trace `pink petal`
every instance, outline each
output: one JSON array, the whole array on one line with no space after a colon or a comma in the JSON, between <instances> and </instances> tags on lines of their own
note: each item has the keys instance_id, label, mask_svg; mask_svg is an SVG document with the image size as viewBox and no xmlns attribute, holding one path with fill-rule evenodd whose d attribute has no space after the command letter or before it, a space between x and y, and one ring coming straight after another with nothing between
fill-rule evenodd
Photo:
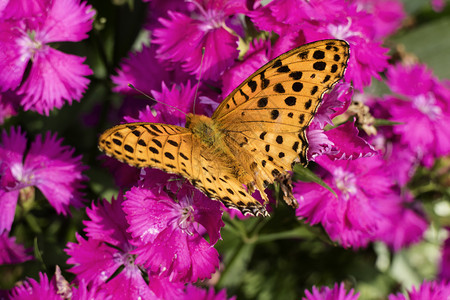
<instances>
[{"instance_id":1,"label":"pink petal","mask_svg":"<svg viewBox=\"0 0 450 300\"><path fill-rule=\"evenodd\" d=\"M16 19L32 17L41 16L46 13L47 9L51 2L51 0L11 0L7 1L1 1L7 6L2 10L0 10L1 13L0 16L3 19L8 19L12 18Z\"/></svg>"},{"instance_id":2,"label":"pink petal","mask_svg":"<svg viewBox=\"0 0 450 300\"><path fill-rule=\"evenodd\" d=\"M42 39L39 39L48 43L52 42L69 41L76 42L88 38L87 32L91 31L93 20L95 13L91 5L87 5L87 2L80 2L80 0L59 0L57 1L53 1L51 7L48 11L47 18L37 34Z\"/></svg>"},{"instance_id":3,"label":"pink petal","mask_svg":"<svg viewBox=\"0 0 450 300\"><path fill-rule=\"evenodd\" d=\"M24 169L32 170L34 177L34 185L38 187L58 213L68 214L69 210L69 206L82 207L83 203L82 195L78 190L84 187L82 183L85 179L82 172L87 168L81 164L81 156L73 157L74 149L70 147L61 145L63 139L58 139L56 134L51 135L49 131L43 140L39 134L31 146L24 165Z\"/></svg>"},{"instance_id":4,"label":"pink petal","mask_svg":"<svg viewBox=\"0 0 450 300\"><path fill-rule=\"evenodd\" d=\"M24 37L23 32L25 29L22 23L2 21L0 24L0 43L1 47L0 56L0 91L4 92L4 91L17 88L21 82L28 62L31 56L31 54L25 46L21 44L24 39L28 39L28 37Z\"/></svg>"},{"instance_id":5,"label":"pink petal","mask_svg":"<svg viewBox=\"0 0 450 300\"><path fill-rule=\"evenodd\" d=\"M55 280L49 281L47 275L39 272L40 283L31 278L23 282L23 285L13 288L10 294L10 299L19 300L38 300L42 299L51 300L61 300L61 296L57 292L56 285L54 281Z\"/></svg>"},{"instance_id":6,"label":"pink petal","mask_svg":"<svg viewBox=\"0 0 450 300\"><path fill-rule=\"evenodd\" d=\"M331 142L333 142L338 151L338 154L328 154L331 158L336 159L356 159L362 157L369 157L377 154L377 151L368 143L363 139L358 136L359 131L355 126L353 122L347 122L335 128L325 132Z\"/></svg>"},{"instance_id":7,"label":"pink petal","mask_svg":"<svg viewBox=\"0 0 450 300\"><path fill-rule=\"evenodd\" d=\"M85 280L88 282L92 282L96 285L99 285L107 281L121 265L121 261L115 259L115 254L119 251L109 246L100 241L94 240L86 240L77 233L76 236L78 243L73 243L69 242L65 251L70 257L66 262L75 266L67 270L77 275L78 280Z\"/></svg>"},{"instance_id":8,"label":"pink petal","mask_svg":"<svg viewBox=\"0 0 450 300\"><path fill-rule=\"evenodd\" d=\"M0 232L6 231L10 231L12 224L14 220L15 211L20 190L16 190L9 192L5 191L4 189L0 189Z\"/></svg>"},{"instance_id":9,"label":"pink petal","mask_svg":"<svg viewBox=\"0 0 450 300\"><path fill-rule=\"evenodd\" d=\"M87 87L90 80L84 77L93 74L89 67L83 64L85 58L80 57L63 53L45 45L41 52L36 53L30 72L29 76L17 93L25 95L22 101L25 110L34 110L42 114L48 115L50 110L54 108L61 108L65 100L71 104L73 99L79 101Z\"/></svg>"},{"instance_id":10,"label":"pink petal","mask_svg":"<svg viewBox=\"0 0 450 300\"><path fill-rule=\"evenodd\" d=\"M125 214L122 209L123 195L120 193L117 199L112 198L110 203L104 199L96 206L93 203L92 208L87 208L86 212L90 220L85 221L82 223L86 226L85 231L90 238L103 241L125 250L125 248L132 236L127 232L128 224L125 218Z\"/></svg>"},{"instance_id":11,"label":"pink petal","mask_svg":"<svg viewBox=\"0 0 450 300\"><path fill-rule=\"evenodd\" d=\"M0 264L14 264L23 262L28 260L33 259L33 256L27 254L25 249L23 245L16 243L16 237L8 237L9 232L3 232L0 236ZM0 207L0 211L4 212L3 211Z\"/></svg>"}]
</instances>

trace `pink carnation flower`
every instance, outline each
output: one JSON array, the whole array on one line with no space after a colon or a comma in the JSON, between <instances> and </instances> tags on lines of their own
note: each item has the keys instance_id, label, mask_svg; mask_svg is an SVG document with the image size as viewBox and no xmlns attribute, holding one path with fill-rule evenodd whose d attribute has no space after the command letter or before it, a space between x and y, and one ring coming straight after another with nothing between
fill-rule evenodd
<instances>
[{"instance_id":1,"label":"pink carnation flower","mask_svg":"<svg viewBox=\"0 0 450 300\"><path fill-rule=\"evenodd\" d=\"M219 262L217 250L212 247L220 237L220 229L223 225L219 202L208 199L198 191L184 186L176 192L178 201L175 201L162 192L157 192L162 188L166 190L171 188L156 183L151 185L153 190L142 187L135 187L125 194L127 200L124 203L124 210L127 215L127 219L130 226L129 231L137 241L137 249L133 252L137 254L136 263L141 264L150 269L153 274L168 277L170 281L194 282L200 279L209 278L218 266ZM209 242L203 238L202 233L207 233L209 237Z\"/></svg>"},{"instance_id":2,"label":"pink carnation flower","mask_svg":"<svg viewBox=\"0 0 450 300\"><path fill-rule=\"evenodd\" d=\"M332 119L346 111L351 102L352 91L348 83L340 84L328 94L326 94L311 124L308 128L306 132L309 145L308 154L308 160L314 161L317 156L326 155L333 159L355 159L361 157L369 157L378 153L367 141L358 136L359 130L355 127L354 122L347 122L330 130L324 131L324 127L328 124L334 126Z\"/></svg>"},{"instance_id":3,"label":"pink carnation flower","mask_svg":"<svg viewBox=\"0 0 450 300\"><path fill-rule=\"evenodd\" d=\"M300 182L294 183L294 195L298 201L299 207L296 212L298 218L304 218L313 225L320 223L329 235L331 239L337 241L344 247L352 247L356 248L364 246L370 241L374 240L380 223L385 221L377 206L379 201L392 193L391 188L392 184L387 172L384 167L384 161L378 156L357 159L349 161L345 160L333 161L325 156L320 156L315 161L323 168L322 179L336 192L337 198L328 190L314 183L306 183Z\"/></svg>"},{"instance_id":4,"label":"pink carnation flower","mask_svg":"<svg viewBox=\"0 0 450 300\"><path fill-rule=\"evenodd\" d=\"M387 67L387 54L388 49L381 46L380 38L376 36L377 31L375 27L377 18L372 14L360 9L360 5L342 0L325 1L317 0L308 1L294 0L275 0L251 13L252 20L258 28L268 31L274 31L281 36L297 32L304 38L303 43L330 38L346 40L350 45L350 58L345 78L349 82L353 82L354 87L359 90L370 84L372 76L381 80L379 73Z\"/></svg>"},{"instance_id":5,"label":"pink carnation flower","mask_svg":"<svg viewBox=\"0 0 450 300\"><path fill-rule=\"evenodd\" d=\"M8 237L9 232L4 232L0 234L0 265L5 264L14 264L21 263L28 260L33 259L33 256L27 254L28 250L25 249L23 245L16 243L16 237Z\"/></svg>"},{"instance_id":6,"label":"pink carnation flower","mask_svg":"<svg viewBox=\"0 0 450 300\"><path fill-rule=\"evenodd\" d=\"M377 202L378 209L384 217L384 221L379 223L379 229L377 234L378 239L382 241L395 251L398 251L405 247L422 240L425 232L429 225L422 207L420 203L415 203L415 202L411 194L407 191L402 192L398 189L395 193L379 200ZM391 171L395 174L395 169Z\"/></svg>"},{"instance_id":7,"label":"pink carnation flower","mask_svg":"<svg viewBox=\"0 0 450 300\"><path fill-rule=\"evenodd\" d=\"M49 280L46 274L39 273L39 282L31 278L23 282L23 285L13 288L10 294L10 299L19 300L32 299L36 299L61 300L61 296L57 294L57 289L54 280L50 281Z\"/></svg>"},{"instance_id":8,"label":"pink carnation flower","mask_svg":"<svg viewBox=\"0 0 450 300\"><path fill-rule=\"evenodd\" d=\"M394 295L395 294L389 295L388 299L391 300L441 300L450 298L450 283L444 281L440 282L432 281L424 281L417 290L413 285L411 290L407 292L407 296L399 293Z\"/></svg>"},{"instance_id":9,"label":"pink carnation flower","mask_svg":"<svg viewBox=\"0 0 450 300\"><path fill-rule=\"evenodd\" d=\"M368 13L373 16L373 28L375 31L375 38L381 39L394 33L401 27L402 23L406 16L406 12L404 10L402 1L398 0L352 0L352 2L356 4L358 8Z\"/></svg>"},{"instance_id":10,"label":"pink carnation flower","mask_svg":"<svg viewBox=\"0 0 450 300\"><path fill-rule=\"evenodd\" d=\"M65 101L80 100L90 81L84 76L92 75L92 71L84 63L84 58L64 53L51 47L50 43L67 41L76 42L87 38L87 32L91 29L94 12L91 6L79 0L63 0L53 1L39 0L33 1L20 0L16 1L10 1L3 11L0 26L0 43L2 47L0 54L0 92L11 90L16 91L18 95L22 95L21 104L25 110L33 110L39 113L48 115L53 108L61 108ZM28 75L24 79L25 69L30 61L31 67Z\"/></svg>"},{"instance_id":11,"label":"pink carnation flower","mask_svg":"<svg viewBox=\"0 0 450 300\"><path fill-rule=\"evenodd\" d=\"M180 83L192 78L177 68L171 67L167 64L162 63L156 59L156 45L151 46L143 46L142 50L138 52L130 54L128 58L124 59L116 71L118 75L111 76L112 81L117 85L113 90L119 92L129 94L136 94L138 93L127 85L130 84L146 93L150 93L154 90L159 90L161 87L161 82Z\"/></svg>"},{"instance_id":12,"label":"pink carnation flower","mask_svg":"<svg viewBox=\"0 0 450 300\"><path fill-rule=\"evenodd\" d=\"M387 82L392 91L403 96L401 98L394 96L388 96L385 102L381 103L391 115L390 120L401 123L393 127L394 133L398 134L402 143L407 145L422 161L426 166L430 166L436 158L450 154L450 133L447 124L450 124L450 86L440 82L424 65L413 65L409 66L397 65L389 69L387 74L388 80Z\"/></svg>"},{"instance_id":13,"label":"pink carnation flower","mask_svg":"<svg viewBox=\"0 0 450 300\"><path fill-rule=\"evenodd\" d=\"M153 299L157 298L157 294L173 293L172 289L181 289L177 286L168 284L156 277L150 277L150 285L146 283L142 275L141 266L136 263L136 259L132 252L135 248L132 243L132 237L127 231L128 225L122 208L123 198L120 194L117 200L112 199L111 203L105 200L97 206L93 205L91 209L86 209L90 220L83 222L86 226L85 231L90 239L86 240L77 234L77 243L68 243L66 252L70 257L67 262L74 265L69 271L76 274L79 282L83 280L90 284L100 287L112 295L123 299L134 298ZM150 287L157 287L156 291Z\"/></svg>"},{"instance_id":14,"label":"pink carnation flower","mask_svg":"<svg viewBox=\"0 0 450 300\"><path fill-rule=\"evenodd\" d=\"M153 42L159 45L157 52L160 59L176 63L181 63L184 70L189 73L199 75L202 57L202 48L205 48L202 70L202 78L207 79L215 79L227 68L231 65L238 56L238 52L237 47L238 37L229 32L226 22L237 14L247 12L246 3L242 0L237 1L225 0L216 1L208 0L206 1L192 1L196 5L197 9L188 15L184 13L172 11L168 11L169 19L159 18L162 27L154 29L153 34L154 37Z\"/></svg>"},{"instance_id":15,"label":"pink carnation flower","mask_svg":"<svg viewBox=\"0 0 450 300\"><path fill-rule=\"evenodd\" d=\"M112 299L112 296L107 294L106 291L98 290L97 287L88 287L84 281L81 282L78 287L74 286L71 287L67 281L63 278L56 276L49 280L46 274L39 273L39 282L31 278L23 282L22 285L14 287L11 291L8 299L15 300L30 300L28 299L37 300L41 299L56 300L69 299L76 300L95 299L104 300L108 300Z\"/></svg>"},{"instance_id":16,"label":"pink carnation flower","mask_svg":"<svg viewBox=\"0 0 450 300\"><path fill-rule=\"evenodd\" d=\"M43 138L39 134L30 147L25 157L24 156L27 144L25 133L22 133L20 128L16 131L13 127L10 134L3 130L0 148L0 171L1 177L0 186L0 231L10 230L13 220L16 206L20 191L25 188L35 186L41 191L57 212L66 215L69 211L69 206L82 207L82 194L78 191L84 186L82 182L86 179L82 172L87 168L81 164L81 156L74 157L74 149L67 146L61 146L62 139L58 139L56 134L52 135L49 131Z\"/></svg>"},{"instance_id":17,"label":"pink carnation flower","mask_svg":"<svg viewBox=\"0 0 450 300\"><path fill-rule=\"evenodd\" d=\"M354 290L352 289L347 293L343 283L339 284L339 286L336 282L333 288L325 287L318 288L313 285L312 292L308 291L310 290L305 290L305 297L301 298L304 300L357 300L359 297L359 293L354 294Z\"/></svg>"}]
</instances>

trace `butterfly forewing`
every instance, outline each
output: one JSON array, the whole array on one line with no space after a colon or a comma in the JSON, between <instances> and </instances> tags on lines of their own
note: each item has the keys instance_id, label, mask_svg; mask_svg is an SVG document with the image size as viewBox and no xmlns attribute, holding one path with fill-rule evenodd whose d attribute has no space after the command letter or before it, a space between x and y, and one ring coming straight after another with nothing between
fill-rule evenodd
<instances>
[{"instance_id":1,"label":"butterfly forewing","mask_svg":"<svg viewBox=\"0 0 450 300\"><path fill-rule=\"evenodd\" d=\"M232 168L220 157L213 150L206 147L204 143L188 129L172 125L151 123L130 123L113 127L101 135L99 145L100 149L108 155L128 164L141 168L149 167L161 169L167 172L181 175L186 178L195 186L212 199L221 200L225 206L238 209L245 214L249 213L255 215L267 215L265 208L249 194L245 188L232 173Z\"/></svg>"},{"instance_id":2,"label":"butterfly forewing","mask_svg":"<svg viewBox=\"0 0 450 300\"><path fill-rule=\"evenodd\" d=\"M299 161L305 164L308 145L305 135L305 130L310 123L322 99L324 93L332 88L335 83L343 77L349 56L349 46L345 41L335 40L325 40L308 44L292 50L273 60L261 68L246 80L223 101L212 117L219 123L226 134L227 142L235 153L252 152L254 159L250 161L243 160L242 163L248 165L246 170L254 170L256 181L265 181L265 185L272 182L281 173L292 170L291 166L294 161Z\"/></svg>"},{"instance_id":3,"label":"butterfly forewing","mask_svg":"<svg viewBox=\"0 0 450 300\"><path fill-rule=\"evenodd\" d=\"M172 125L152 123L130 123L116 126L104 132L99 139L99 148L108 155L112 156L121 161L140 168L149 167L157 168L165 171L171 173L179 174L188 178L193 172L192 162L193 140L193 134L187 129L182 127Z\"/></svg>"}]
</instances>

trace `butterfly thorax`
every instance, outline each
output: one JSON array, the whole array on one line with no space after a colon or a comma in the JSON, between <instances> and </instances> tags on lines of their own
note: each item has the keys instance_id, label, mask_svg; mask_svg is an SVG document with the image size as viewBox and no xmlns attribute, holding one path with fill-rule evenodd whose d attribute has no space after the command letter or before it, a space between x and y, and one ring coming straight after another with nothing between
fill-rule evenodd
<instances>
[{"instance_id":1,"label":"butterfly thorax","mask_svg":"<svg viewBox=\"0 0 450 300\"><path fill-rule=\"evenodd\" d=\"M225 134L222 128L220 128L220 124L213 119L203 115L188 114L186 118L186 127L192 131L193 135L197 137L200 141L206 145L205 149L209 150L202 153L206 157L212 160L220 161L224 168L228 168L230 173L241 182L245 184L252 180L248 173L242 167L235 153L231 152L229 145L225 141Z\"/></svg>"},{"instance_id":2,"label":"butterfly thorax","mask_svg":"<svg viewBox=\"0 0 450 300\"><path fill-rule=\"evenodd\" d=\"M222 145L223 141L223 133L219 128L217 123L212 119L206 116L202 115L188 114L186 118L186 128L190 129L194 135L200 139L204 143L209 147L216 148L220 149Z\"/></svg>"}]
</instances>

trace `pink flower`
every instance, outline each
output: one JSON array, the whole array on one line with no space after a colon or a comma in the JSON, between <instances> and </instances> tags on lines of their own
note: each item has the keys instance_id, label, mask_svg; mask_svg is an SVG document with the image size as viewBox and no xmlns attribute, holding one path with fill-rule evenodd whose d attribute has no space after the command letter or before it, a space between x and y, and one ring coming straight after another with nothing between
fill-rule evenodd
<instances>
[{"instance_id":1,"label":"pink flower","mask_svg":"<svg viewBox=\"0 0 450 300\"><path fill-rule=\"evenodd\" d=\"M0 232L4 230L10 230L13 221L15 209L20 190L35 186L41 191L57 212L66 215L69 211L69 206L82 207L82 194L78 191L84 186L82 182L86 179L81 173L87 168L81 164L81 156L74 157L74 149L67 146L61 146L62 139L58 139L56 134L47 133L45 137L38 135L24 158L27 141L20 128L16 131L13 127L9 136L5 130L2 134L2 143L0 147L0 212Z\"/></svg>"},{"instance_id":2,"label":"pink flower","mask_svg":"<svg viewBox=\"0 0 450 300\"><path fill-rule=\"evenodd\" d=\"M281 36L298 32L303 38L303 43L330 38L346 40L350 44L351 54L345 77L346 81L353 82L354 87L359 90L370 84L372 76L381 80L379 73L387 67L387 48L382 47L375 26L378 20L373 14L360 9L358 4L340 0L326 1L314 0L310 1L290 0L275 0L251 13L252 20L258 28L268 31L274 31Z\"/></svg>"},{"instance_id":3,"label":"pink flower","mask_svg":"<svg viewBox=\"0 0 450 300\"><path fill-rule=\"evenodd\" d=\"M450 122L450 87L443 84L435 77L431 73L424 65L413 65L409 66L397 65L387 70L388 84L392 91L405 97L400 98L393 96L387 97L385 102L380 104L385 106L391 116L390 120L402 123L394 126L393 131L400 136L401 143L406 144L422 161L426 166L430 166L436 158L446 155L450 153L450 132L447 127Z\"/></svg>"},{"instance_id":4,"label":"pink flower","mask_svg":"<svg viewBox=\"0 0 450 300\"><path fill-rule=\"evenodd\" d=\"M347 293L343 283L339 284L339 286L336 282L333 288L326 287L326 286L319 289L313 285L312 292L305 290L305 297L301 298L304 300L357 300L359 297L359 293L354 294L354 290L352 289Z\"/></svg>"},{"instance_id":5,"label":"pink flower","mask_svg":"<svg viewBox=\"0 0 450 300\"><path fill-rule=\"evenodd\" d=\"M375 155L377 153L370 144L358 136L359 130L355 127L354 122L347 122L330 130L324 131L324 127L328 124L334 126L332 119L346 111L351 102L352 91L348 83L340 84L328 94L325 95L321 104L311 124L306 131L309 145L308 154L308 160L313 160L317 157L324 154L333 159L355 159L361 157L367 157Z\"/></svg>"},{"instance_id":6,"label":"pink flower","mask_svg":"<svg viewBox=\"0 0 450 300\"><path fill-rule=\"evenodd\" d=\"M18 95L22 95L21 104L25 110L33 110L39 113L48 115L50 110L54 108L61 108L64 101L80 100L90 81L84 76L92 75L92 71L83 63L85 59L77 56L66 54L50 47L49 43L70 41L75 42L87 38L87 32L91 29L92 19L95 13L90 6L75 0L69 0L49 1L32 1L32 6L22 1L10 1L3 12L3 18L0 24L0 43L2 47L0 54L0 92L11 90L16 91ZM28 76L24 79L25 68L31 60L32 64ZM14 14L21 9L25 10L19 13L24 18L19 18Z\"/></svg>"},{"instance_id":7,"label":"pink flower","mask_svg":"<svg viewBox=\"0 0 450 300\"><path fill-rule=\"evenodd\" d=\"M156 103L151 109L149 105L143 110L140 111L137 117L124 116L125 122L151 122L171 124L184 127L186 120L186 114L192 112L193 110L196 87L191 85L189 80L186 84L172 85L170 89L163 81L161 85L161 92L153 90L152 94L156 100L166 104ZM195 111L196 114L212 114L214 108L217 104L206 97L200 96L196 104ZM201 90L198 95L202 95Z\"/></svg>"},{"instance_id":8,"label":"pink flower","mask_svg":"<svg viewBox=\"0 0 450 300\"><path fill-rule=\"evenodd\" d=\"M404 10L402 1L396 0L352 0L358 7L360 9L367 12L373 16L373 27L375 31L375 37L378 39L383 38L397 31L401 27L402 23L406 16L406 12Z\"/></svg>"},{"instance_id":9,"label":"pink flower","mask_svg":"<svg viewBox=\"0 0 450 300\"><path fill-rule=\"evenodd\" d=\"M23 245L16 243L16 237L8 237L9 232L4 232L0 234L0 264L15 264L23 262L34 258L26 253L30 250L28 249L26 250Z\"/></svg>"},{"instance_id":10,"label":"pink flower","mask_svg":"<svg viewBox=\"0 0 450 300\"><path fill-rule=\"evenodd\" d=\"M442 12L445 7L446 3L446 1L442 0L431 0L431 5L434 11L438 12Z\"/></svg>"},{"instance_id":11,"label":"pink flower","mask_svg":"<svg viewBox=\"0 0 450 300\"><path fill-rule=\"evenodd\" d=\"M374 240L380 223L385 221L377 206L378 200L384 198L392 193L391 187L392 183L384 167L384 161L378 156L364 158L348 161L333 161L325 156L320 156L315 160L322 168L322 179L336 192L337 198L326 189L314 183L304 183L300 182L294 183L294 195L298 201L299 207L296 212L298 218L304 218L313 225L320 222L332 240L338 241L344 247L352 247L356 248L364 246L370 241Z\"/></svg>"},{"instance_id":12,"label":"pink flower","mask_svg":"<svg viewBox=\"0 0 450 300\"><path fill-rule=\"evenodd\" d=\"M132 243L132 237L127 231L128 225L122 208L123 198L121 194L116 200L112 199L111 203L105 200L97 206L93 205L91 209L87 209L87 214L91 220L83 222L86 226L85 230L89 239L85 240L81 236L77 234L78 243L68 243L66 252L70 257L67 262L74 265L69 271L76 274L76 278L79 282L83 280L90 284L98 286L107 291L112 295L124 299L141 297L145 299L153 299L157 298L156 294L170 293L172 288L180 289L173 285L169 286L165 286L161 283L156 284L152 281L160 282L160 278L150 277L153 286L166 288L162 291L158 290L153 290L145 281L142 275L141 266L136 263L136 258L132 252L135 248ZM116 272L121 269L119 273Z\"/></svg>"},{"instance_id":13,"label":"pink flower","mask_svg":"<svg viewBox=\"0 0 450 300\"><path fill-rule=\"evenodd\" d=\"M39 273L39 282L31 278L23 282L23 285L13 288L10 294L10 299L19 300L32 299L36 299L61 300L61 296L57 293L57 289L54 280L50 281L49 280L46 274Z\"/></svg>"},{"instance_id":14,"label":"pink flower","mask_svg":"<svg viewBox=\"0 0 450 300\"><path fill-rule=\"evenodd\" d=\"M31 278L24 281L22 285L14 287L11 291L8 299L21 300L34 300L45 299L54 300L69 299L78 300L91 299L108 300L112 299L112 296L108 295L105 291L97 289L97 287L88 287L84 281L81 282L78 287L73 286L71 287L67 281L59 274L58 274L49 281L47 275L39 272L39 282Z\"/></svg>"},{"instance_id":15,"label":"pink flower","mask_svg":"<svg viewBox=\"0 0 450 300\"><path fill-rule=\"evenodd\" d=\"M393 294L389 295L388 299L391 300L432 300L449 299L450 295L450 283L444 281L440 282L432 281L424 281L421 286L417 289L413 285L411 291L407 292L408 298L404 295L399 293L395 295Z\"/></svg>"},{"instance_id":16,"label":"pink flower","mask_svg":"<svg viewBox=\"0 0 450 300\"><path fill-rule=\"evenodd\" d=\"M238 37L228 32L226 22L237 14L246 12L245 1L241 0L237 1L223 0L215 1L205 0L207 1L193 1L197 9L189 15L180 12L168 11L169 19L160 18L159 20L163 27L154 29L153 34L154 38L153 42L159 45L157 52L160 59L176 63L181 63L184 70L189 73L199 75L202 57L202 48L205 48L202 70L202 78L207 79L216 79L227 68L231 65L238 56L237 43Z\"/></svg>"},{"instance_id":17,"label":"pink flower","mask_svg":"<svg viewBox=\"0 0 450 300\"><path fill-rule=\"evenodd\" d=\"M130 84L146 93L149 93L154 90L159 90L161 86L161 82L179 83L187 81L190 77L185 73L178 69L175 69L167 64L163 64L156 59L155 45L153 46L144 46L142 50L138 52L129 54L131 55L122 61L119 67L116 71L117 75L111 77L112 81L117 85L113 90L119 92L129 94L136 94L138 93L127 85Z\"/></svg>"},{"instance_id":18,"label":"pink flower","mask_svg":"<svg viewBox=\"0 0 450 300\"><path fill-rule=\"evenodd\" d=\"M378 239L382 241L395 251L398 251L414 243L421 241L425 232L428 227L428 223L425 216L421 203L415 202L411 194L407 191L401 192L399 188L396 193L380 199L377 202L378 209L384 217L384 221L379 223L379 227L377 235ZM396 173L394 169L392 173Z\"/></svg>"},{"instance_id":19,"label":"pink flower","mask_svg":"<svg viewBox=\"0 0 450 300\"><path fill-rule=\"evenodd\" d=\"M170 281L194 282L200 279L209 278L218 266L218 252L212 247L220 237L220 229L223 225L219 202L208 199L198 191L184 186L177 192L177 202L163 193L159 191L157 183L152 190L141 187L135 187L125 194L127 200L124 203L124 210L127 215L127 219L130 226L129 230L134 238L138 240L137 249L133 252L137 254L136 263L141 264L150 269L151 273L161 276L168 277ZM200 234L204 232L209 234L209 243Z\"/></svg>"}]
</instances>

